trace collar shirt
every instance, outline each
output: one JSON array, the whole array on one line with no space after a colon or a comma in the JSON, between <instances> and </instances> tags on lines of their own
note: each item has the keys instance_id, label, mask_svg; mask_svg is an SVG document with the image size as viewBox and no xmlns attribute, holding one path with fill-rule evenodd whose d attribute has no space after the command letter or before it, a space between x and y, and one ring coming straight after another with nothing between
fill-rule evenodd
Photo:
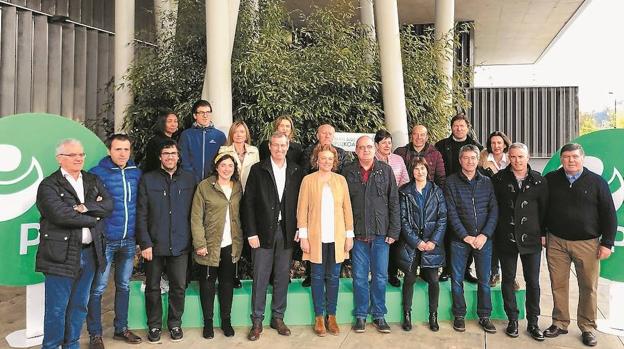
<instances>
[{"instance_id":1,"label":"collar shirt","mask_svg":"<svg viewBox=\"0 0 624 349\"><path fill-rule=\"evenodd\" d=\"M494 158L494 156L492 153L488 153L487 157L487 161L493 163L497 171L499 171L505 168L506 168L509 163L508 153L503 153L501 158L500 165L498 164Z\"/></svg>"},{"instance_id":2,"label":"collar shirt","mask_svg":"<svg viewBox=\"0 0 624 349\"><path fill-rule=\"evenodd\" d=\"M278 192L279 201L281 203L285 187L287 162L285 161L283 166L281 168L274 162L272 158L270 160L275 180L276 188ZM282 220L281 209L280 211L278 220Z\"/></svg>"},{"instance_id":3,"label":"collar shirt","mask_svg":"<svg viewBox=\"0 0 624 349\"><path fill-rule=\"evenodd\" d=\"M573 175L569 175L569 174L564 172L571 186L579 177L580 177L583 172L582 168L579 172Z\"/></svg>"},{"instance_id":4,"label":"collar shirt","mask_svg":"<svg viewBox=\"0 0 624 349\"><path fill-rule=\"evenodd\" d=\"M63 176L70 184L76 193L80 202L80 203L84 203L85 199L84 192L84 186L83 182L82 173L80 173L77 180L61 167L61 172ZM88 244L93 241L91 232L90 232L89 228L84 227L86 228L82 228L82 244Z\"/></svg>"}]
</instances>

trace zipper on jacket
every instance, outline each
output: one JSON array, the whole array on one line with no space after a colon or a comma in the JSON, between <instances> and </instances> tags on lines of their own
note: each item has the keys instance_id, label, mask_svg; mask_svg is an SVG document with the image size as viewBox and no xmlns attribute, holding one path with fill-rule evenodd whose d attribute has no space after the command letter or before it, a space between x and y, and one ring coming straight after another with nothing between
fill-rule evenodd
<instances>
[{"instance_id":1,"label":"zipper on jacket","mask_svg":"<svg viewBox=\"0 0 624 349\"><path fill-rule=\"evenodd\" d=\"M202 172L202 176L201 180L203 180L205 177L205 141L206 131L205 129L206 128L202 129L202 169L201 174Z\"/></svg>"},{"instance_id":2,"label":"zipper on jacket","mask_svg":"<svg viewBox=\"0 0 624 349\"><path fill-rule=\"evenodd\" d=\"M475 221L475 231L476 235L480 235L478 233L478 222L476 209L475 198L474 196L478 183L477 181L472 189L472 203ZM474 180L476 181L476 177Z\"/></svg>"},{"instance_id":3,"label":"zipper on jacket","mask_svg":"<svg viewBox=\"0 0 624 349\"><path fill-rule=\"evenodd\" d=\"M125 175L125 169L121 169L122 178L122 182L124 190L124 230L122 239L125 239L127 234L128 228L128 223L129 219L128 214L128 206L129 196L127 188L128 188Z\"/></svg>"}]
</instances>

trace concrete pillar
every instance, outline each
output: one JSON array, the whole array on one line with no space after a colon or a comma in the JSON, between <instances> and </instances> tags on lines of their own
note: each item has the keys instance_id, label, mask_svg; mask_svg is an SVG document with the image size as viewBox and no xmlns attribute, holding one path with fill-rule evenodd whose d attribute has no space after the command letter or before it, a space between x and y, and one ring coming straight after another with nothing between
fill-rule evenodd
<instances>
[{"instance_id":1,"label":"concrete pillar","mask_svg":"<svg viewBox=\"0 0 624 349\"><path fill-rule=\"evenodd\" d=\"M375 22L374 11L373 0L360 0L360 18L362 24L369 27L369 36L372 41L376 41L375 32Z\"/></svg>"},{"instance_id":2,"label":"concrete pillar","mask_svg":"<svg viewBox=\"0 0 624 349\"><path fill-rule=\"evenodd\" d=\"M232 1L220 0L206 0L206 43L207 61L203 89L202 94L202 98L207 100L212 104L213 110L213 121L216 127L222 130L227 131L232 121L232 102L231 79L231 56L233 39L231 21L232 12L231 5ZM236 24L234 23L233 27L235 31Z\"/></svg>"},{"instance_id":3,"label":"concrete pillar","mask_svg":"<svg viewBox=\"0 0 624 349\"><path fill-rule=\"evenodd\" d=\"M133 100L133 96L127 84L126 77L128 70L134 59L134 49L133 44L134 36L135 0L115 0L115 22L114 57L115 61L114 72L114 128L116 132L121 131L123 127L124 118L128 108L131 104ZM127 85L121 88L122 84Z\"/></svg>"},{"instance_id":4,"label":"concrete pillar","mask_svg":"<svg viewBox=\"0 0 624 349\"><path fill-rule=\"evenodd\" d=\"M376 29L379 45L381 69L383 103L386 126L388 130L393 136L393 144L402 145L408 143L407 115L406 111L402 64L400 38L397 3L397 0L375 0L374 4L376 23Z\"/></svg>"},{"instance_id":5,"label":"concrete pillar","mask_svg":"<svg viewBox=\"0 0 624 349\"><path fill-rule=\"evenodd\" d=\"M176 29L177 20L178 4L177 0L154 0L155 25L157 34L159 39L167 35L175 35Z\"/></svg>"},{"instance_id":6,"label":"concrete pillar","mask_svg":"<svg viewBox=\"0 0 624 349\"><path fill-rule=\"evenodd\" d=\"M240 7L240 0L229 0L229 7L230 11L229 16L229 22L230 44L230 61L232 54L235 38L237 25L238 16Z\"/></svg>"},{"instance_id":7,"label":"concrete pillar","mask_svg":"<svg viewBox=\"0 0 624 349\"><path fill-rule=\"evenodd\" d=\"M448 91L452 91L453 85L453 60L454 10L455 0L435 0L435 39L447 50L445 55L441 57L441 61L439 62L439 66L445 76L445 80L448 87ZM452 93L446 96L445 101L448 105L452 106Z\"/></svg>"}]
</instances>

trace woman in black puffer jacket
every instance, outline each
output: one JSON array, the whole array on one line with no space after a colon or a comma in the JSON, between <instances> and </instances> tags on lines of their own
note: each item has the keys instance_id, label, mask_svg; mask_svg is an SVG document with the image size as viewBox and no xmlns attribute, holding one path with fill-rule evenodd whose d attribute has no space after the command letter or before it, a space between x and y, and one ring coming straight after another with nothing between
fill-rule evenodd
<instances>
[{"instance_id":1,"label":"woman in black puffer jacket","mask_svg":"<svg viewBox=\"0 0 624 349\"><path fill-rule=\"evenodd\" d=\"M437 185L427 179L429 168L428 162L424 158L416 157L410 166L413 170L413 180L400 188L399 192L401 220L401 230L399 242L399 254L397 263L399 267L405 274L402 294L404 317L402 328L407 331L411 331L411 307L413 295L413 286L416 280L418 267L420 267L420 275L428 283L429 305L429 326L432 331L438 331L437 312L439 292L438 269L445 265L444 237L446 226L447 210L443 192Z\"/></svg>"}]
</instances>

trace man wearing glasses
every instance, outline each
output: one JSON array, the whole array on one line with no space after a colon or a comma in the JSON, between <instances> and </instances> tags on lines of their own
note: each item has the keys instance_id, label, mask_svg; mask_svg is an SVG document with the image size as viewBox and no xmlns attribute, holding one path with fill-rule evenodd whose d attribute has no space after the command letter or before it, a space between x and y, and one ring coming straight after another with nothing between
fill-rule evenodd
<instances>
[{"instance_id":1,"label":"man wearing glasses","mask_svg":"<svg viewBox=\"0 0 624 349\"><path fill-rule=\"evenodd\" d=\"M148 329L148 342L153 343L160 343L162 324L162 311L160 279L165 267L169 282L168 316L167 323L172 341L180 341L183 337L181 326L181 320L184 308L188 255L191 250L190 212L196 181L193 175L178 167L179 151L176 141L170 140L162 144L159 153L161 168L144 174L139 185L139 195L137 205L137 219L136 226L138 243L145 261L146 277L145 299Z\"/></svg>"},{"instance_id":2,"label":"man wearing glasses","mask_svg":"<svg viewBox=\"0 0 624 349\"><path fill-rule=\"evenodd\" d=\"M42 348L79 348L80 333L87 314L87 306L89 294L96 269L105 267L103 223L101 219L109 216L113 208L113 202L101 181L94 175L83 171L85 152L80 142L74 139L67 139L60 142L56 150L56 158L61 168L42 181L38 189L36 203L41 215L40 226L40 242L36 259L36 271L44 273L45 279L45 294L44 335Z\"/></svg>"},{"instance_id":3,"label":"man wearing glasses","mask_svg":"<svg viewBox=\"0 0 624 349\"><path fill-rule=\"evenodd\" d=\"M194 122L191 128L185 130L181 133L180 140L180 155L182 168L193 173L197 182L203 180L211 173L213 161L221 146L225 144L226 138L224 133L214 127L212 120L212 106L207 100L198 100L193 105L192 109Z\"/></svg>"}]
</instances>

